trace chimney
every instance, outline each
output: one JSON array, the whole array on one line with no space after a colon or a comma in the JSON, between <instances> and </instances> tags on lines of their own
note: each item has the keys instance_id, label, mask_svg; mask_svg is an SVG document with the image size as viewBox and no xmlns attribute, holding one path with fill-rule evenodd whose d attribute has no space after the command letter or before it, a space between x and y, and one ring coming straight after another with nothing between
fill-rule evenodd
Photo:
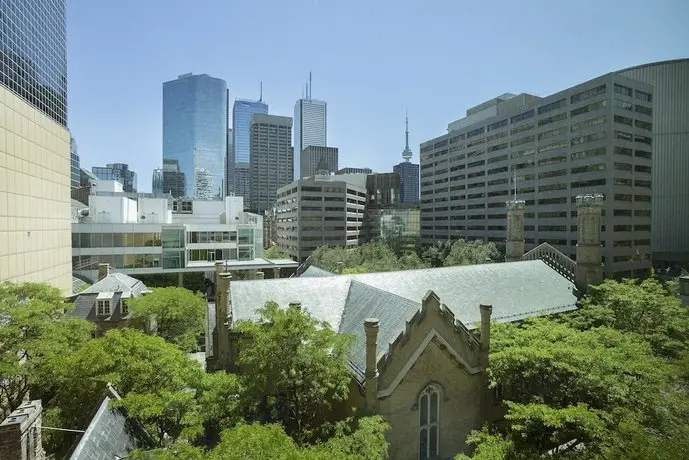
<instances>
[{"instance_id":1,"label":"chimney","mask_svg":"<svg viewBox=\"0 0 689 460\"><path fill-rule=\"evenodd\" d=\"M685 296L689 296L689 275L679 276L679 291L680 295Z\"/></svg>"},{"instance_id":2,"label":"chimney","mask_svg":"<svg viewBox=\"0 0 689 460\"><path fill-rule=\"evenodd\" d=\"M109 275L110 268L108 263L99 263L98 266L98 281L102 280L103 279Z\"/></svg>"},{"instance_id":3,"label":"chimney","mask_svg":"<svg viewBox=\"0 0 689 460\"><path fill-rule=\"evenodd\" d=\"M344 262L340 261L341 262L337 262L337 272L338 274L342 274L344 267Z\"/></svg>"},{"instance_id":4,"label":"chimney","mask_svg":"<svg viewBox=\"0 0 689 460\"><path fill-rule=\"evenodd\" d=\"M229 329L230 325L229 310L229 292L231 277L229 272L223 272L218 275L218 283L215 302L216 314L216 325L218 348L215 352L217 357L216 362L220 370L228 370L230 366L230 356Z\"/></svg>"},{"instance_id":5,"label":"chimney","mask_svg":"<svg viewBox=\"0 0 689 460\"><path fill-rule=\"evenodd\" d=\"M525 200L506 201L507 217L506 262L516 261L520 260L524 254L524 218Z\"/></svg>"},{"instance_id":6,"label":"chimney","mask_svg":"<svg viewBox=\"0 0 689 460\"><path fill-rule=\"evenodd\" d=\"M29 460L41 460L45 459L45 453L42 447L41 433L40 429L42 417L42 405L40 400L25 402L9 415L0 425L0 459L6 459Z\"/></svg>"},{"instance_id":7,"label":"chimney","mask_svg":"<svg viewBox=\"0 0 689 460\"><path fill-rule=\"evenodd\" d=\"M490 345L490 341L492 306L485 304L479 305L481 321L480 319L480 341L479 362L482 373L481 379L482 379L484 390L481 394L481 404L487 414L490 409L490 404L491 398L489 388L490 381L488 372Z\"/></svg>"},{"instance_id":8,"label":"chimney","mask_svg":"<svg viewBox=\"0 0 689 460\"><path fill-rule=\"evenodd\" d=\"M604 198L602 194L588 194L576 196L577 210L577 230L578 236L576 250L576 273L575 277L577 288L582 292L586 292L588 286L600 284L603 280L603 274L601 240L601 214Z\"/></svg>"},{"instance_id":9,"label":"chimney","mask_svg":"<svg viewBox=\"0 0 689 460\"><path fill-rule=\"evenodd\" d=\"M301 311L302 307L302 306L301 302L295 301L293 301L289 303L289 308L296 308L296 309Z\"/></svg>"},{"instance_id":10,"label":"chimney","mask_svg":"<svg viewBox=\"0 0 689 460\"><path fill-rule=\"evenodd\" d=\"M366 361L365 378L366 402L367 408L371 411L375 411L377 404L377 380L378 376L377 367L377 337L379 329L379 319L375 318L366 318L364 321L364 326L366 338L365 357Z\"/></svg>"},{"instance_id":11,"label":"chimney","mask_svg":"<svg viewBox=\"0 0 689 460\"><path fill-rule=\"evenodd\" d=\"M255 278L259 280L263 280L265 276L264 272L262 271L257 271L256 274Z\"/></svg>"}]
</instances>

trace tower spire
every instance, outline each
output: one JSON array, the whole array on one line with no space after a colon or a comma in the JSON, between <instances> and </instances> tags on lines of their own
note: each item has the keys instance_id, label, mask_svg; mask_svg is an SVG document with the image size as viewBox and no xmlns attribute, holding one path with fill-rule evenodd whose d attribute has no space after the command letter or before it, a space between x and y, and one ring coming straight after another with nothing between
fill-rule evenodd
<instances>
[{"instance_id":1,"label":"tower spire","mask_svg":"<svg viewBox=\"0 0 689 460\"><path fill-rule=\"evenodd\" d=\"M262 80L260 83L260 93L259 102L262 102Z\"/></svg>"},{"instance_id":2,"label":"tower spire","mask_svg":"<svg viewBox=\"0 0 689 460\"><path fill-rule=\"evenodd\" d=\"M402 156L405 161L409 162L413 154L410 148L409 147L409 140L408 117L408 112L405 108L405 148L402 153Z\"/></svg>"}]
</instances>

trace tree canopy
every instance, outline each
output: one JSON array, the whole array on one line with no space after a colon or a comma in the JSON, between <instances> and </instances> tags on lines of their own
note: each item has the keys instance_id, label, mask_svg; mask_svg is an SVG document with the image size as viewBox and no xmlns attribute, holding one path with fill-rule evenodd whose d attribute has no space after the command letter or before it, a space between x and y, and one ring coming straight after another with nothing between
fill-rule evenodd
<instances>
[{"instance_id":1,"label":"tree canopy","mask_svg":"<svg viewBox=\"0 0 689 460\"><path fill-rule=\"evenodd\" d=\"M247 420L283 423L286 432L298 441L303 442L321 438L326 435L331 425L328 417L332 409L347 398L352 377L347 366L347 353L354 338L333 331L327 323L320 322L295 306L281 310L275 302L268 302L259 312L261 316L260 322L242 322L237 327L237 331L249 337L239 355L239 365L243 371L239 377L242 388L241 400Z\"/></svg>"},{"instance_id":2,"label":"tree canopy","mask_svg":"<svg viewBox=\"0 0 689 460\"><path fill-rule=\"evenodd\" d=\"M495 426L498 432L490 434L486 429L473 433L469 441L477 446L472 458L477 460L542 458L549 451L551 458L596 459L626 458L639 460L685 458L689 457L689 381L686 326L687 310L678 307L677 299L656 279L640 281L604 282L583 299L580 310L553 319L545 318L528 320L521 324L492 324L490 371L492 384L504 388L505 421Z\"/></svg>"},{"instance_id":3,"label":"tree canopy","mask_svg":"<svg viewBox=\"0 0 689 460\"><path fill-rule=\"evenodd\" d=\"M264 254L263 259L291 259L290 255L286 253L281 251L276 245L272 245L264 250Z\"/></svg>"},{"instance_id":4,"label":"tree canopy","mask_svg":"<svg viewBox=\"0 0 689 460\"><path fill-rule=\"evenodd\" d=\"M88 322L68 316L67 312L72 309L73 305L65 303L60 291L56 288L37 283L26 283L20 284L2 283L0 289L0 379L3 383L0 387L0 414L3 418L21 403L31 389L37 394L49 394L57 384L51 375L55 370L54 359L68 353L91 338L93 326Z\"/></svg>"},{"instance_id":5,"label":"tree canopy","mask_svg":"<svg viewBox=\"0 0 689 460\"><path fill-rule=\"evenodd\" d=\"M141 296L131 299L130 306L133 317L152 322L156 325L155 333L166 340L177 345L182 350L191 352L198 349L197 338L203 331L207 305L206 300L199 294L180 287L165 287L163 288L155 288L151 294Z\"/></svg>"}]
</instances>

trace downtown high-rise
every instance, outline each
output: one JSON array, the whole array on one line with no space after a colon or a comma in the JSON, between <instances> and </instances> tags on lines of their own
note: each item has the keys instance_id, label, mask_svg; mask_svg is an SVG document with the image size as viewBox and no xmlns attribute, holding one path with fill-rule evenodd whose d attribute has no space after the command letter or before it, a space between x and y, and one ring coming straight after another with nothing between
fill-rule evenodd
<instances>
[{"instance_id":1,"label":"downtown high-rise","mask_svg":"<svg viewBox=\"0 0 689 460\"><path fill-rule=\"evenodd\" d=\"M233 105L232 114L232 130L233 144L229 156L229 161L234 161L234 167L232 171L233 192L235 196L240 196L244 197L244 202L247 209L250 199L250 182L249 178L250 174L249 170L250 156L250 132L252 116L255 114L268 114L268 105L260 99L256 101L241 99L236 99Z\"/></svg>"},{"instance_id":2,"label":"downtown high-rise","mask_svg":"<svg viewBox=\"0 0 689 460\"><path fill-rule=\"evenodd\" d=\"M294 178L301 178L301 154L304 149L310 146L319 147L327 147L327 103L323 101L312 99L310 85L307 89L306 97L298 100L295 105L294 112Z\"/></svg>"},{"instance_id":3,"label":"downtown high-rise","mask_svg":"<svg viewBox=\"0 0 689 460\"><path fill-rule=\"evenodd\" d=\"M405 132L406 146L402 153L403 161L393 167L393 172L400 176L400 201L405 204L410 205L418 205L419 201L419 192L420 170L419 165L411 162L413 154L409 146L408 115L405 119Z\"/></svg>"},{"instance_id":4,"label":"downtown high-rise","mask_svg":"<svg viewBox=\"0 0 689 460\"><path fill-rule=\"evenodd\" d=\"M163 160L177 160L180 172L184 175L185 196L197 199L214 199L224 195L225 161L227 154L227 85L225 81L205 74L195 75L188 73L163 84Z\"/></svg>"},{"instance_id":5,"label":"downtown high-rise","mask_svg":"<svg viewBox=\"0 0 689 460\"><path fill-rule=\"evenodd\" d=\"M70 186L71 172L70 135L67 124L66 0L3 0L0 12L0 159L0 276L0 281L22 282L26 281L45 282L57 287L67 294L71 294L71 231Z\"/></svg>"}]
</instances>

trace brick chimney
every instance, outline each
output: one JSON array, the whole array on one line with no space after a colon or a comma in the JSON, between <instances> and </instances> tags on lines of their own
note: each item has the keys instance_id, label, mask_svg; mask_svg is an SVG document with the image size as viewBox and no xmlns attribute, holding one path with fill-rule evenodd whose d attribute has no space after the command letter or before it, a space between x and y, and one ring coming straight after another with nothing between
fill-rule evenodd
<instances>
[{"instance_id":1,"label":"brick chimney","mask_svg":"<svg viewBox=\"0 0 689 460\"><path fill-rule=\"evenodd\" d=\"M102 280L103 279L109 275L110 267L108 263L99 263L98 266L98 281Z\"/></svg>"},{"instance_id":2,"label":"brick chimney","mask_svg":"<svg viewBox=\"0 0 689 460\"><path fill-rule=\"evenodd\" d=\"M577 210L577 230L578 236L576 250L576 272L575 277L577 288L583 292L587 290L588 286L600 284L603 280L603 274L601 240L601 215L604 199L602 194L588 194L576 196Z\"/></svg>"},{"instance_id":3,"label":"brick chimney","mask_svg":"<svg viewBox=\"0 0 689 460\"><path fill-rule=\"evenodd\" d=\"M480 311L481 318L480 325L480 339L481 367L485 370L488 366L488 355L490 348L490 324L492 312L492 305L480 304Z\"/></svg>"},{"instance_id":4,"label":"brick chimney","mask_svg":"<svg viewBox=\"0 0 689 460\"><path fill-rule=\"evenodd\" d=\"M377 395L378 387L377 380L378 376L377 367L377 337L379 329L379 319L375 318L366 318L364 321L364 326L366 339L365 356L366 363L365 376L366 403L368 410L375 411L377 407Z\"/></svg>"},{"instance_id":5,"label":"brick chimney","mask_svg":"<svg viewBox=\"0 0 689 460\"><path fill-rule=\"evenodd\" d=\"M524 218L525 200L506 201L507 219L506 259L507 262L522 260L521 259L524 254L525 241L524 240Z\"/></svg>"},{"instance_id":6,"label":"brick chimney","mask_svg":"<svg viewBox=\"0 0 689 460\"><path fill-rule=\"evenodd\" d=\"M40 429L42 418L42 405L40 400L25 402L9 415L0 425L0 459L25 460L41 460L45 459L45 453L42 447L41 433Z\"/></svg>"}]
</instances>

